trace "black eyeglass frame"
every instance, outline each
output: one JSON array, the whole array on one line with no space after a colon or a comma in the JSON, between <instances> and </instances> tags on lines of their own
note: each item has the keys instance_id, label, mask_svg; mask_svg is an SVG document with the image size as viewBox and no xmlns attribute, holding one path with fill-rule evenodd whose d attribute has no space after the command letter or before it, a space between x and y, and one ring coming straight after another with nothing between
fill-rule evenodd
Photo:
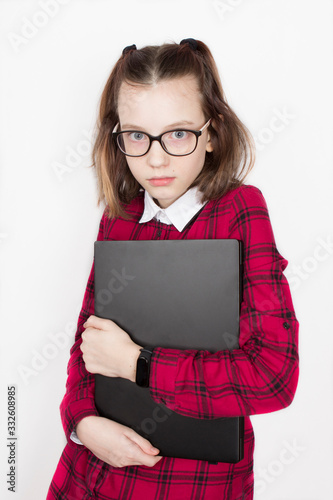
<instances>
[{"instance_id":1,"label":"black eyeglass frame","mask_svg":"<svg viewBox=\"0 0 333 500\"><path fill-rule=\"evenodd\" d=\"M127 156L134 157L141 157L147 154L151 147L153 141L158 141L164 151L168 154L172 156L178 156L180 157L189 155L193 153L197 147L199 137L203 134L204 130L208 127L211 121L211 117L199 131L183 128L178 128L167 131L157 136L154 136L145 132L138 130L127 130L116 132L119 123L117 123L112 133L112 136L115 140L117 145L121 152ZM184 154L173 154L168 151L163 144L162 139L163 135L167 134L171 132L178 132L176 131L192 132L196 137L196 143L194 148L191 152ZM149 144L148 148L146 152L140 155L132 155L127 153L122 150L119 144L118 136L124 133L141 133L145 135L149 138Z\"/></svg>"}]
</instances>

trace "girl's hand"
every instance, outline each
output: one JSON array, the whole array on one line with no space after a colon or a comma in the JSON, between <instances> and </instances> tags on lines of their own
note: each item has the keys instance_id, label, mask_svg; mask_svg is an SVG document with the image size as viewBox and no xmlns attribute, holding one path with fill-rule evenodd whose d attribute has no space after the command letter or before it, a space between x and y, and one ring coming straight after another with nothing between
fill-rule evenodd
<instances>
[{"instance_id":1,"label":"girl's hand","mask_svg":"<svg viewBox=\"0 0 333 500\"><path fill-rule=\"evenodd\" d=\"M82 419L76 427L76 434L80 440L96 457L114 467L120 467L136 465L144 465L152 468L162 457L156 456L159 451L151 445L148 441L131 429L106 418L97 416L90 416Z\"/></svg>"},{"instance_id":2,"label":"girl's hand","mask_svg":"<svg viewBox=\"0 0 333 500\"><path fill-rule=\"evenodd\" d=\"M82 342L80 346L87 371L91 373L97 373L111 377L120 377L135 381L137 360L140 353L140 346L134 343L131 339L128 334L112 321L108 319L99 318L92 315L88 319L84 324L85 330L82 334Z\"/></svg>"}]
</instances>

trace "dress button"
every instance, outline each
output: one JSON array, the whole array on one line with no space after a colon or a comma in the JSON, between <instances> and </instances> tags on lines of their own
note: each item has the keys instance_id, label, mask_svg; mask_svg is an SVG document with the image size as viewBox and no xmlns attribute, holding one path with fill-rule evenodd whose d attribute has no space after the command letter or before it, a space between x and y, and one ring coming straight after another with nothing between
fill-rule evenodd
<instances>
[{"instance_id":1,"label":"dress button","mask_svg":"<svg viewBox=\"0 0 333 500\"><path fill-rule=\"evenodd\" d=\"M284 328L288 330L290 328L290 324L288 322L284 322L283 325Z\"/></svg>"}]
</instances>

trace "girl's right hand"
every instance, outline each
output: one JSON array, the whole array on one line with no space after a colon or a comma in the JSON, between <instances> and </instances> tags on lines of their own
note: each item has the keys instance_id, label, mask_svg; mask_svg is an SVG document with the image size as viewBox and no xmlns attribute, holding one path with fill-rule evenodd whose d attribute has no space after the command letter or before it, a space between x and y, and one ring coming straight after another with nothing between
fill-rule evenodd
<instances>
[{"instance_id":1,"label":"girl's right hand","mask_svg":"<svg viewBox=\"0 0 333 500\"><path fill-rule=\"evenodd\" d=\"M149 441L138 434L132 429L106 418L98 416L89 416L82 419L76 426L76 434L80 440L96 457L114 467L122 467L136 465L144 465L152 468L162 457L156 456L159 451L150 444Z\"/></svg>"}]
</instances>

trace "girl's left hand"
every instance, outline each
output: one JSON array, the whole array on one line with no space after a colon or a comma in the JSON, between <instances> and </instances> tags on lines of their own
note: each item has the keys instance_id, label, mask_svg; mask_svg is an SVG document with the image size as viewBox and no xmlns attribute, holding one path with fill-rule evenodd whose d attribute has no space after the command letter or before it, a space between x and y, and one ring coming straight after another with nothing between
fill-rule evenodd
<instances>
[{"instance_id":1,"label":"girl's left hand","mask_svg":"<svg viewBox=\"0 0 333 500\"><path fill-rule=\"evenodd\" d=\"M136 365L140 352L141 347L133 342L128 334L117 325L112 320L100 318L93 315L88 318L84 325L85 330L82 334L82 342L80 346L87 371L91 373L98 373L106 376L126 378L134 382L136 375Z\"/></svg>"}]
</instances>

